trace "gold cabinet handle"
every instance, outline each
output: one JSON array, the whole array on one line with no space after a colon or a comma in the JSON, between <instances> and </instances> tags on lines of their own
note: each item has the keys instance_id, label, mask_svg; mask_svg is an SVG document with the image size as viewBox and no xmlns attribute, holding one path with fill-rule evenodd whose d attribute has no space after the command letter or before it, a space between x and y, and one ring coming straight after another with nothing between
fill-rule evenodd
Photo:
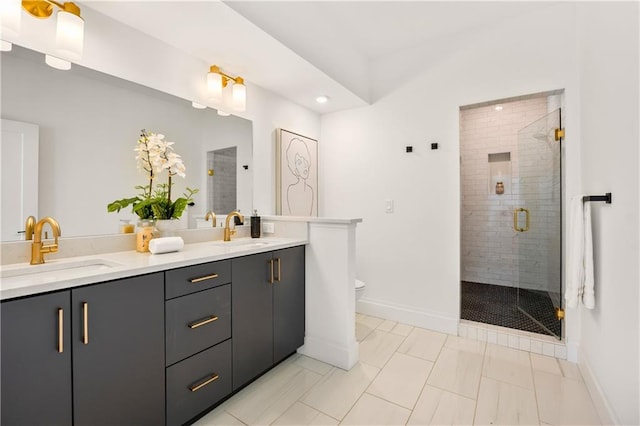
<instances>
[{"instance_id":1,"label":"gold cabinet handle","mask_svg":"<svg viewBox=\"0 0 640 426\"><path fill-rule=\"evenodd\" d=\"M218 320L218 316L212 315L204 319L188 324L189 329L194 329L204 325L215 321Z\"/></svg>"},{"instance_id":2,"label":"gold cabinet handle","mask_svg":"<svg viewBox=\"0 0 640 426\"><path fill-rule=\"evenodd\" d=\"M58 308L58 351L59 353L63 353L64 347L63 349L64 335L64 313L62 308Z\"/></svg>"},{"instance_id":3,"label":"gold cabinet handle","mask_svg":"<svg viewBox=\"0 0 640 426\"><path fill-rule=\"evenodd\" d=\"M279 258L274 259L277 261L277 270L278 272L277 279L276 279L279 283L281 280L281 259Z\"/></svg>"},{"instance_id":4,"label":"gold cabinet handle","mask_svg":"<svg viewBox=\"0 0 640 426\"><path fill-rule=\"evenodd\" d=\"M189 386L189 388L191 392L195 392L207 385L218 379L219 377L217 374L213 373L212 375L208 376L193 384Z\"/></svg>"},{"instance_id":5,"label":"gold cabinet handle","mask_svg":"<svg viewBox=\"0 0 640 426\"><path fill-rule=\"evenodd\" d=\"M218 278L218 274L211 274L213 275L209 275L197 278L189 279L190 283L196 283L212 279Z\"/></svg>"},{"instance_id":6,"label":"gold cabinet handle","mask_svg":"<svg viewBox=\"0 0 640 426\"><path fill-rule=\"evenodd\" d=\"M271 259L267 261L270 265L270 277L269 282L270 284L274 284L275 279L274 278L274 261L275 260Z\"/></svg>"},{"instance_id":7,"label":"gold cabinet handle","mask_svg":"<svg viewBox=\"0 0 640 426\"><path fill-rule=\"evenodd\" d=\"M516 208L515 210L514 208L513 218L513 222L514 230L518 232L525 232L529 231L530 227L530 212L528 209L524 208ZM524 212L525 214L525 227L523 228L519 227L518 222L518 217L520 212Z\"/></svg>"},{"instance_id":8,"label":"gold cabinet handle","mask_svg":"<svg viewBox=\"0 0 640 426\"><path fill-rule=\"evenodd\" d=\"M84 302L82 307L83 313L83 344L87 345L89 342L89 335L88 314L88 303Z\"/></svg>"}]
</instances>

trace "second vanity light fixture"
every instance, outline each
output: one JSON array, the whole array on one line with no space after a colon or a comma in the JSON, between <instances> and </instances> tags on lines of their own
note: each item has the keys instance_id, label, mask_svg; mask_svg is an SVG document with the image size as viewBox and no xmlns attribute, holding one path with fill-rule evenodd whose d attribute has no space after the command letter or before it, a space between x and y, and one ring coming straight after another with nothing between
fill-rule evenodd
<instances>
[{"instance_id":1,"label":"second vanity light fixture","mask_svg":"<svg viewBox=\"0 0 640 426\"><path fill-rule=\"evenodd\" d=\"M229 108L235 111L241 112L246 110L246 88L243 78L239 76L233 77L221 71L217 65L212 65L207 75L207 87L212 101L220 104L223 110ZM233 82L231 89L231 101L229 105L224 98L224 90L229 84L229 82ZM226 114L224 111L221 115ZM222 111L219 109L219 113Z\"/></svg>"},{"instance_id":2,"label":"second vanity light fixture","mask_svg":"<svg viewBox=\"0 0 640 426\"><path fill-rule=\"evenodd\" d=\"M45 60L48 65L60 69L69 69L72 61L77 61L81 59L83 51L84 31L84 21L79 7L73 2L59 3L53 0L3 0L2 21L3 31L8 31L11 35L18 36L20 30L21 8L34 18L46 19L52 16L55 8L60 9L57 14L55 43L56 55L46 55ZM11 44L3 41L3 50L11 50Z\"/></svg>"}]
</instances>

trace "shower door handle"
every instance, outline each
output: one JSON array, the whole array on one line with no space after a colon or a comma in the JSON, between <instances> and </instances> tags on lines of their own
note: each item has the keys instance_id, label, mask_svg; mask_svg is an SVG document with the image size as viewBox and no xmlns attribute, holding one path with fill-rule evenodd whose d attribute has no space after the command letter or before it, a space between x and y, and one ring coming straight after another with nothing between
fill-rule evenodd
<instances>
[{"instance_id":1,"label":"shower door handle","mask_svg":"<svg viewBox=\"0 0 640 426\"><path fill-rule=\"evenodd\" d=\"M528 209L524 208L516 208L515 210L514 208L513 218L513 222L514 230L518 232L526 232L529 230L530 226L530 213ZM519 222L518 224L519 215L520 211L525 213L525 227L523 228L519 227Z\"/></svg>"}]
</instances>

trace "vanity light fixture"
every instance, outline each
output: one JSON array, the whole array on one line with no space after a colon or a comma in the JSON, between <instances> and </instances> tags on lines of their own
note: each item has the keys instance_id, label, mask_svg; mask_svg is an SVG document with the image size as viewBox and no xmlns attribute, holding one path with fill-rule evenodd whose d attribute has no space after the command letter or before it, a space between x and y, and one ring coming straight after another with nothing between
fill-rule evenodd
<instances>
[{"instance_id":1,"label":"vanity light fixture","mask_svg":"<svg viewBox=\"0 0 640 426\"><path fill-rule=\"evenodd\" d=\"M219 103L223 103L223 89L227 87L229 82L233 82L232 91L232 96L231 105L229 105L233 110L243 112L246 108L246 88L243 78L239 76L233 77L221 71L217 65L212 65L207 75L207 85L210 96L213 101Z\"/></svg>"},{"instance_id":2,"label":"vanity light fixture","mask_svg":"<svg viewBox=\"0 0 640 426\"><path fill-rule=\"evenodd\" d=\"M205 105L201 104L194 101L192 101L192 107L198 109L205 109L208 107Z\"/></svg>"},{"instance_id":3,"label":"vanity light fixture","mask_svg":"<svg viewBox=\"0 0 640 426\"><path fill-rule=\"evenodd\" d=\"M45 62L50 65L60 69L70 69L70 61L76 61L81 59L83 51L84 33L84 21L81 15L80 9L74 2L69 2L59 3L53 0L23 0L21 3L22 7L27 13L36 18L42 19L46 19L52 16L55 8L60 9L56 15L57 20L56 25L56 34L55 38L56 56L46 55ZM10 0L6 2L14 3L14 0ZM61 60L69 64L62 64Z\"/></svg>"},{"instance_id":4,"label":"vanity light fixture","mask_svg":"<svg viewBox=\"0 0 640 426\"><path fill-rule=\"evenodd\" d=\"M0 40L0 51L7 52L12 50L12 43L4 41L5 40Z\"/></svg>"},{"instance_id":5,"label":"vanity light fixture","mask_svg":"<svg viewBox=\"0 0 640 426\"><path fill-rule=\"evenodd\" d=\"M222 110L218 109L217 112L218 115L220 116L227 117L225 116L230 116L230 113L226 112Z\"/></svg>"}]
</instances>

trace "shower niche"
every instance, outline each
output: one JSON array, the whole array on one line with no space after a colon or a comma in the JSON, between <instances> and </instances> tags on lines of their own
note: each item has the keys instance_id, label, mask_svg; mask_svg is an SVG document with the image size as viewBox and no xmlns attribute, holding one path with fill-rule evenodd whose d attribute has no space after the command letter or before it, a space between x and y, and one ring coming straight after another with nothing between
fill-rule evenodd
<instances>
[{"instance_id":1,"label":"shower niche","mask_svg":"<svg viewBox=\"0 0 640 426\"><path fill-rule=\"evenodd\" d=\"M512 174L511 169L511 152L502 152L500 153L488 153L488 174L488 194L504 195L504 194L512 194L511 185L511 178Z\"/></svg>"}]
</instances>

